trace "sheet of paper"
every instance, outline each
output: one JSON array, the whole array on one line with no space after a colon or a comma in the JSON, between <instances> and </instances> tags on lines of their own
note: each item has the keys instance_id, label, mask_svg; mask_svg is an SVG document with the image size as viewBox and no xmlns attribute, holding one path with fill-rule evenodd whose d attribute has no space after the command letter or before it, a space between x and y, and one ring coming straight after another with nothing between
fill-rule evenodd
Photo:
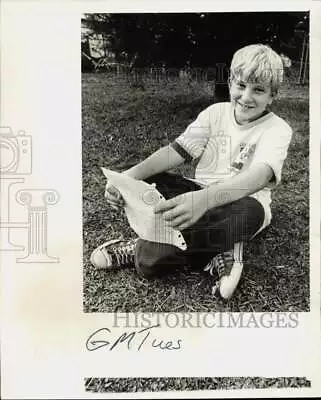
<instances>
[{"instance_id":1,"label":"sheet of paper","mask_svg":"<svg viewBox=\"0 0 321 400\"><path fill-rule=\"evenodd\" d=\"M135 180L123 174L102 167L102 170L107 179L119 190L125 202L125 211L131 228L143 239L154 242L171 244L176 246L182 250L186 250L187 246L183 236L180 231L174 229L166 225L165 221L161 213L154 214L154 207L160 200L164 198L161 193L157 190L155 186L140 180Z\"/></svg>"}]
</instances>

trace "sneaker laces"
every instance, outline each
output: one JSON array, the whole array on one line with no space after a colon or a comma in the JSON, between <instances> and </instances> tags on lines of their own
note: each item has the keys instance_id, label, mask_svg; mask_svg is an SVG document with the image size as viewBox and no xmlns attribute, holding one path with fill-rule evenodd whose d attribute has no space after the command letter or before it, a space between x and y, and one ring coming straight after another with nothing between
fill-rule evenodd
<instances>
[{"instance_id":1,"label":"sneaker laces","mask_svg":"<svg viewBox=\"0 0 321 400\"><path fill-rule=\"evenodd\" d=\"M237 279L234 283L234 288L230 289L231 293L226 294L226 286L225 289L225 294L221 293L221 286L222 278L231 274L233 268L238 266L238 271L242 272L243 266L243 242L238 242L240 243L235 243L232 250L227 251L218 254L204 267L204 271L208 271L213 277L215 271L218 275L219 279L217 279L212 289L212 294L215 296L218 289L220 289L221 295L225 298L229 298L235 289L238 283L239 277Z\"/></svg>"},{"instance_id":2,"label":"sneaker laces","mask_svg":"<svg viewBox=\"0 0 321 400\"><path fill-rule=\"evenodd\" d=\"M204 267L204 271L207 271L213 276L215 272L218 274L219 278L221 278L229 273L233 265L233 253L232 251L228 251L226 252L217 254L217 255L213 257L209 263Z\"/></svg>"},{"instance_id":3,"label":"sneaker laces","mask_svg":"<svg viewBox=\"0 0 321 400\"><path fill-rule=\"evenodd\" d=\"M115 245L111 247L109 251L112 258L112 261L114 265L114 263L119 267L123 265L130 264L134 263L135 254L135 250L137 239L131 241L129 241L124 244Z\"/></svg>"},{"instance_id":4,"label":"sneaker laces","mask_svg":"<svg viewBox=\"0 0 321 400\"><path fill-rule=\"evenodd\" d=\"M233 249L227 251L222 253L217 254L216 256L212 258L210 262L204 267L204 271L208 271L213 277L215 271L218 275L218 278L212 288L212 293L215 297L215 295L220 286L221 279L225 276L229 276L234 265L238 264L243 265L243 243L239 242L234 244Z\"/></svg>"}]
</instances>

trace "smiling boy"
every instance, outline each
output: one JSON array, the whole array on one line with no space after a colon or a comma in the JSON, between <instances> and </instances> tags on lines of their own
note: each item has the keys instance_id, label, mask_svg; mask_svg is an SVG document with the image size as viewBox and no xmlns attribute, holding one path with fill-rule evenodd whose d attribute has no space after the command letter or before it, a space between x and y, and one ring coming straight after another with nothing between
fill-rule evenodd
<instances>
[{"instance_id":1,"label":"smiling boy","mask_svg":"<svg viewBox=\"0 0 321 400\"><path fill-rule=\"evenodd\" d=\"M277 93L283 78L283 66L281 58L268 46L258 44L247 46L237 51L232 58L229 83L230 102L213 104L203 111L198 116L176 140L155 152L148 158L123 173L133 178L156 184L157 189L163 194L166 200L160 201L155 208L155 213L161 213L169 225L181 232L187 245L187 250L183 251L172 245L150 242L143 239L108 241L92 252L91 261L98 268L118 268L130 263L135 264L137 272L146 277L151 277L172 269L174 265L190 265L203 268L212 274L216 271L219 278L213 290L218 288L221 296L226 299L230 298L237 287L243 268L243 243L254 237L271 222L271 189L280 183L282 168L292 136L292 130L285 121L268 109ZM183 163L197 161L194 180L165 172ZM123 204L119 192L107 182L105 197L113 207Z\"/></svg>"}]
</instances>

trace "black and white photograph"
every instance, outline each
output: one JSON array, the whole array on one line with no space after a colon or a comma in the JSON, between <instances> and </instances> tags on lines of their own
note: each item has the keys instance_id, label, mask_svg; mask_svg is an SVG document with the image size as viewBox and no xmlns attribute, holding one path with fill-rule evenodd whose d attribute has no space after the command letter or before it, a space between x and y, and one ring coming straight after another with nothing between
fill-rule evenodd
<instances>
[{"instance_id":1,"label":"black and white photograph","mask_svg":"<svg viewBox=\"0 0 321 400\"><path fill-rule=\"evenodd\" d=\"M321 344L320 339L320 236L321 24L321 2L313 0L281 0L277 2L200 0L195 2L132 0L70 0L60 1L4 0L0 5L1 66L0 165L1 398L10 399L179 398L306 398L320 395Z\"/></svg>"},{"instance_id":2,"label":"black and white photograph","mask_svg":"<svg viewBox=\"0 0 321 400\"><path fill-rule=\"evenodd\" d=\"M84 275L84 312L142 312L275 311L292 312L309 311L309 12L238 12L83 14L81 21L82 99L82 148Z\"/></svg>"}]
</instances>

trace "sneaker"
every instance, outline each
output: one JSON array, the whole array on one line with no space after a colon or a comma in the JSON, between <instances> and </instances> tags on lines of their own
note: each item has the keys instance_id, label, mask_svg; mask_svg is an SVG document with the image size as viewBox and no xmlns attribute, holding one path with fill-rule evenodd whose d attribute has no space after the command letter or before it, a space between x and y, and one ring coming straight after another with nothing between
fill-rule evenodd
<instances>
[{"instance_id":1,"label":"sneaker","mask_svg":"<svg viewBox=\"0 0 321 400\"><path fill-rule=\"evenodd\" d=\"M90 258L91 263L97 268L117 269L126 266L130 265L134 265L135 249L136 243L138 238L130 240L116 239L105 242L93 251Z\"/></svg>"},{"instance_id":2,"label":"sneaker","mask_svg":"<svg viewBox=\"0 0 321 400\"><path fill-rule=\"evenodd\" d=\"M221 296L221 297L227 300L231 298L239 282L242 273L243 267L243 242L238 242L240 243L235 243L233 249L223 253L217 255L205 266L204 271L208 271L212 276L215 270L218 275L219 279L212 289L212 293L215 294L218 288Z\"/></svg>"}]
</instances>

